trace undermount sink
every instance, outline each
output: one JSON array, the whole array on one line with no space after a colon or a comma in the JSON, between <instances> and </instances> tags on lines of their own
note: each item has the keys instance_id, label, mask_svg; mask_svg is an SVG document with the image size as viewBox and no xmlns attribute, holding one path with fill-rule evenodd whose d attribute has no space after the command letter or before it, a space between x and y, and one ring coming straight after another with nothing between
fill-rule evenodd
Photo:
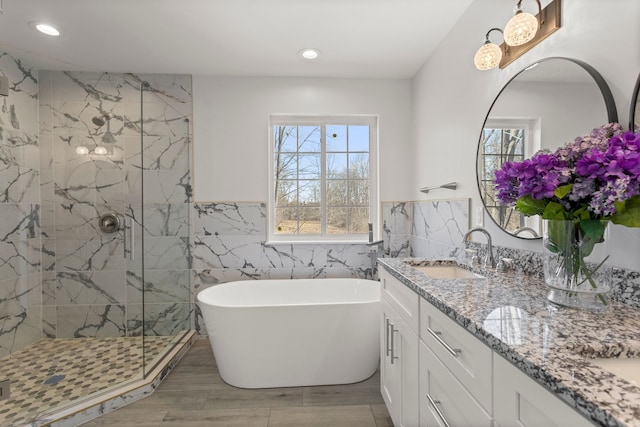
<instances>
[{"instance_id":1,"label":"undermount sink","mask_svg":"<svg viewBox=\"0 0 640 427\"><path fill-rule=\"evenodd\" d=\"M594 359L590 359L589 363L599 367L606 371L635 385L640 387L640 358L598 358Z\"/></svg>"},{"instance_id":2,"label":"undermount sink","mask_svg":"<svg viewBox=\"0 0 640 427\"><path fill-rule=\"evenodd\" d=\"M428 276L434 279L458 279L479 278L483 278L483 277L457 265L456 261L440 262L427 261L425 262L409 262L408 265Z\"/></svg>"}]
</instances>

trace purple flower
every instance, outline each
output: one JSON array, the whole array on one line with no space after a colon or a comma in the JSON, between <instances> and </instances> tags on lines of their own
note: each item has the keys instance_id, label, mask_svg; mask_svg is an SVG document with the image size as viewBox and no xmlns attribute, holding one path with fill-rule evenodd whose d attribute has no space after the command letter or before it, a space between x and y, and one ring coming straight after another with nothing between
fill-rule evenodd
<instances>
[{"instance_id":1,"label":"purple flower","mask_svg":"<svg viewBox=\"0 0 640 427\"><path fill-rule=\"evenodd\" d=\"M571 143L557 149L554 153L538 152L530 159L519 162L504 163L501 169L495 171L497 195L499 201L504 204L513 205L519 198L527 196L539 200L553 201L561 205L568 212L573 212L586 207L594 219L608 217L616 212L615 202L623 201L640 194L640 133L623 132L619 123L610 123L593 130L589 135L577 138ZM572 184L570 191L561 199L555 196L555 189L566 184Z\"/></svg>"}]
</instances>

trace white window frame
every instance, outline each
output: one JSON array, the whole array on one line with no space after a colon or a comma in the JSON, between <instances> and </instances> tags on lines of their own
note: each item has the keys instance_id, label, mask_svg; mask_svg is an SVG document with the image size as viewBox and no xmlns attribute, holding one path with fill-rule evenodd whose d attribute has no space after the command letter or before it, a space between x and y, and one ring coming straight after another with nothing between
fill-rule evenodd
<instances>
[{"instance_id":1,"label":"white window frame","mask_svg":"<svg viewBox=\"0 0 640 427\"><path fill-rule=\"evenodd\" d=\"M294 125L298 126L321 125L321 141L325 141L324 128L328 125L369 125L369 222L373 223L374 235L374 241L379 235L379 220L380 216L378 188L378 115L311 115L271 114L269 118L268 136L269 146L269 154L268 183L269 193L267 215L267 243L285 243L289 242L310 243L360 243L368 241L368 233L356 234L331 234L309 235L275 234L275 184L274 167L275 145L273 132L274 126L283 125ZM326 182L324 162L326 158L325 148L323 143L322 152L322 181ZM326 201L323 197L322 203L323 219L326 215Z\"/></svg>"}]
</instances>

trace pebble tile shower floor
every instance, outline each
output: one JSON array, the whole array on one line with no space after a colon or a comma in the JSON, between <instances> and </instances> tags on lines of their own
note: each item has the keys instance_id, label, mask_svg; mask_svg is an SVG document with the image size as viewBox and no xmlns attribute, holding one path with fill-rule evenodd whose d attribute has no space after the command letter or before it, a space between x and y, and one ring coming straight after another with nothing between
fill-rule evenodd
<instances>
[{"instance_id":1,"label":"pebble tile shower floor","mask_svg":"<svg viewBox=\"0 0 640 427\"><path fill-rule=\"evenodd\" d=\"M143 353L141 337L121 337L119 338L86 338L41 340L0 360L0 381L11 380L9 400L0 401L0 426L18 426L32 421L61 407L80 400L91 394L106 391L118 384L142 377ZM158 356L174 341L176 337L145 337L146 362L151 361Z\"/></svg>"}]
</instances>

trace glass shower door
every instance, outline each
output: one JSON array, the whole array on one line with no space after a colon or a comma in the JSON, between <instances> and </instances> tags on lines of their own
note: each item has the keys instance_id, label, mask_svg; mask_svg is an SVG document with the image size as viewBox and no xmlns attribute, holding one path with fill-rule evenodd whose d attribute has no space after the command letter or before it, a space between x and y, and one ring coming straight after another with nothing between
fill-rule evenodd
<instances>
[{"instance_id":1,"label":"glass shower door","mask_svg":"<svg viewBox=\"0 0 640 427\"><path fill-rule=\"evenodd\" d=\"M139 256L139 261L132 260L132 265L139 269L142 286L141 331L144 342L144 371L146 376L152 370L161 357L175 345L190 328L191 319L190 298L190 243L189 204L191 200L191 121L191 76L145 75L141 88L140 140L141 168L140 172L141 204L136 218L131 220L135 229L132 235L133 257Z\"/></svg>"}]
</instances>

